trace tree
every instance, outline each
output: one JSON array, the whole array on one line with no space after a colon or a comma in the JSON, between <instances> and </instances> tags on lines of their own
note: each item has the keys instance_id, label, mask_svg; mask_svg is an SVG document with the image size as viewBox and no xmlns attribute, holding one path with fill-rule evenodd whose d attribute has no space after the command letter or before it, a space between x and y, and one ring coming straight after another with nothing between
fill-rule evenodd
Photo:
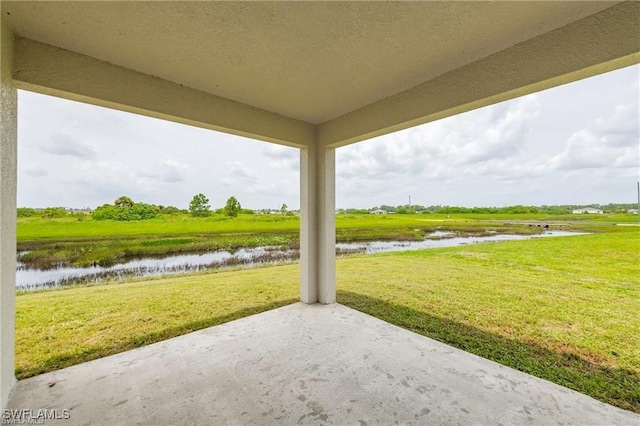
<instances>
[{"instance_id":1,"label":"tree","mask_svg":"<svg viewBox=\"0 0 640 426\"><path fill-rule=\"evenodd\" d=\"M93 220L115 220L122 221L143 220L152 219L158 215L157 209L152 205L144 203L134 203L130 205L127 200L132 200L127 197L121 197L114 202L114 205L109 204L105 204L95 209L92 214Z\"/></svg>"},{"instance_id":2,"label":"tree","mask_svg":"<svg viewBox=\"0 0 640 426\"><path fill-rule=\"evenodd\" d=\"M283 215L287 213L288 206L287 205L283 203L280 209L281 214L283 214Z\"/></svg>"},{"instance_id":3,"label":"tree","mask_svg":"<svg viewBox=\"0 0 640 426\"><path fill-rule=\"evenodd\" d=\"M237 199L233 196L228 199L226 204L224 208L224 211L227 216L233 217L237 217L239 213L241 210L241 206Z\"/></svg>"},{"instance_id":4,"label":"tree","mask_svg":"<svg viewBox=\"0 0 640 426\"><path fill-rule=\"evenodd\" d=\"M41 217L46 218L59 218L64 217L68 215L68 212L62 207L47 207L41 211Z\"/></svg>"},{"instance_id":5,"label":"tree","mask_svg":"<svg viewBox=\"0 0 640 426\"><path fill-rule=\"evenodd\" d=\"M114 201L114 206L118 208L122 208L133 207L135 203L134 202L130 197L124 196L120 197Z\"/></svg>"},{"instance_id":6,"label":"tree","mask_svg":"<svg viewBox=\"0 0 640 426\"><path fill-rule=\"evenodd\" d=\"M95 220L118 220L117 209L113 205L107 204L97 207L93 212L91 217Z\"/></svg>"},{"instance_id":7,"label":"tree","mask_svg":"<svg viewBox=\"0 0 640 426\"><path fill-rule=\"evenodd\" d=\"M30 217L35 216L39 213L36 209L32 208L22 207L18 207L17 210L17 217Z\"/></svg>"},{"instance_id":8,"label":"tree","mask_svg":"<svg viewBox=\"0 0 640 426\"><path fill-rule=\"evenodd\" d=\"M210 209L209 200L206 196L201 193L194 196L189 205L189 211L193 217L200 217L209 216L211 213Z\"/></svg>"},{"instance_id":9,"label":"tree","mask_svg":"<svg viewBox=\"0 0 640 426\"><path fill-rule=\"evenodd\" d=\"M142 220L151 219L157 216L158 213L156 209L153 205L142 203L134 203L134 205L126 209L126 215L120 220Z\"/></svg>"},{"instance_id":10,"label":"tree","mask_svg":"<svg viewBox=\"0 0 640 426\"><path fill-rule=\"evenodd\" d=\"M163 214L174 215L184 212L174 206L158 206L159 210L159 213Z\"/></svg>"}]
</instances>

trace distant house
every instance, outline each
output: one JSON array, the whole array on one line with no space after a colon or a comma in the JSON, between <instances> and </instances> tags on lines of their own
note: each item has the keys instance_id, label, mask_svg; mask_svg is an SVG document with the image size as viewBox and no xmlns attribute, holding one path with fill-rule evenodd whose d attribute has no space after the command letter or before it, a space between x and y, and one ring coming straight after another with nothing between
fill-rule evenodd
<instances>
[{"instance_id":1,"label":"distant house","mask_svg":"<svg viewBox=\"0 0 640 426\"><path fill-rule=\"evenodd\" d=\"M387 211L380 209L375 209L377 210L373 210L369 213L374 214L387 214Z\"/></svg>"},{"instance_id":2,"label":"distant house","mask_svg":"<svg viewBox=\"0 0 640 426\"><path fill-rule=\"evenodd\" d=\"M91 208L87 207L86 207L82 209L72 208L65 208L66 211L71 214L80 213L87 214L91 214L93 210Z\"/></svg>"},{"instance_id":3,"label":"distant house","mask_svg":"<svg viewBox=\"0 0 640 426\"><path fill-rule=\"evenodd\" d=\"M587 207L583 208L575 209L571 212L574 214L603 214L603 210L595 208L590 207Z\"/></svg>"},{"instance_id":4,"label":"distant house","mask_svg":"<svg viewBox=\"0 0 640 426\"><path fill-rule=\"evenodd\" d=\"M628 212L626 213L633 214L638 214L639 210L637 209L630 209L626 211Z\"/></svg>"}]
</instances>

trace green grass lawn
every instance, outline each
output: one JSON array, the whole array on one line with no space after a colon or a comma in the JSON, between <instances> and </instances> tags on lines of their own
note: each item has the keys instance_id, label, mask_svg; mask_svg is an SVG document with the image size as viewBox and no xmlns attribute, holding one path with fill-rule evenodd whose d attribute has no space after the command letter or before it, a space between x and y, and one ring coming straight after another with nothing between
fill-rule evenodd
<instances>
[{"instance_id":1,"label":"green grass lawn","mask_svg":"<svg viewBox=\"0 0 640 426\"><path fill-rule=\"evenodd\" d=\"M298 265L283 265L276 267L251 269L104 285L81 287L21 294L17 295L16 330L16 374L18 378L24 378L113 354L292 303L298 300Z\"/></svg>"},{"instance_id":2,"label":"green grass lawn","mask_svg":"<svg viewBox=\"0 0 640 426\"><path fill-rule=\"evenodd\" d=\"M344 258L337 261L338 302L405 328L490 359L571 388L625 409L640 412L640 241L640 227L611 227L625 229L613 233L519 241ZM298 296L298 265L282 265L256 269L232 271L21 294L17 296L17 376L23 378L104 356L294 302Z\"/></svg>"}]
</instances>

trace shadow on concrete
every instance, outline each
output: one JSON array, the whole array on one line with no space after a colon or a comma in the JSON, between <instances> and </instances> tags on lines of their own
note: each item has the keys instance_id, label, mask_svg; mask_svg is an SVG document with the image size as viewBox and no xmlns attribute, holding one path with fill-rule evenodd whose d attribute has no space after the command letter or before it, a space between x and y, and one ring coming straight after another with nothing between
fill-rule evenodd
<instances>
[{"instance_id":1,"label":"shadow on concrete","mask_svg":"<svg viewBox=\"0 0 640 426\"><path fill-rule=\"evenodd\" d=\"M556 352L528 342L523 342L487 332L443 317L436 316L407 307L393 304L386 301L347 291L337 290L337 302L390 323L501 364L572 389L612 405L628 410L640 413L640 374L629 370L599 365L570 352Z\"/></svg>"},{"instance_id":2,"label":"shadow on concrete","mask_svg":"<svg viewBox=\"0 0 640 426\"><path fill-rule=\"evenodd\" d=\"M130 338L114 342L110 345L104 345L87 348L81 352L60 355L49 358L36 369L31 369L24 371L20 369L16 369L15 373L18 380L57 370L78 364L112 355L196 331L252 315L271 310L298 302L297 297L292 299L278 300L270 303L249 307L224 315L201 319L193 322L167 328L143 335L137 335Z\"/></svg>"}]
</instances>

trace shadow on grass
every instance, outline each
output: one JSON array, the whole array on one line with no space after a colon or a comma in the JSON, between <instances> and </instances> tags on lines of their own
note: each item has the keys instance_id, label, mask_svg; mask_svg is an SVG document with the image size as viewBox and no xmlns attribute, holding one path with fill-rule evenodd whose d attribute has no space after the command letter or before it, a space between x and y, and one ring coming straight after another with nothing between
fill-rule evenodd
<instances>
[{"instance_id":1,"label":"shadow on grass","mask_svg":"<svg viewBox=\"0 0 640 426\"><path fill-rule=\"evenodd\" d=\"M528 342L522 342L486 332L474 327L410 308L397 305L361 294L339 290L337 296L339 303L403 328L434 339L460 349L524 372L575 390L612 405L628 410L640 413L640 374L626 369L611 368L593 363L569 352L555 352Z\"/></svg>"},{"instance_id":2,"label":"shadow on grass","mask_svg":"<svg viewBox=\"0 0 640 426\"><path fill-rule=\"evenodd\" d=\"M300 301L296 298L290 299L280 300L261 305L249 307L220 316L201 319L193 322L167 328L143 335L134 336L130 338L115 342L108 345L89 347L76 353L55 355L48 359L43 363L32 368L16 368L15 376L19 380L97 359L168 339L252 315L285 306Z\"/></svg>"}]
</instances>

